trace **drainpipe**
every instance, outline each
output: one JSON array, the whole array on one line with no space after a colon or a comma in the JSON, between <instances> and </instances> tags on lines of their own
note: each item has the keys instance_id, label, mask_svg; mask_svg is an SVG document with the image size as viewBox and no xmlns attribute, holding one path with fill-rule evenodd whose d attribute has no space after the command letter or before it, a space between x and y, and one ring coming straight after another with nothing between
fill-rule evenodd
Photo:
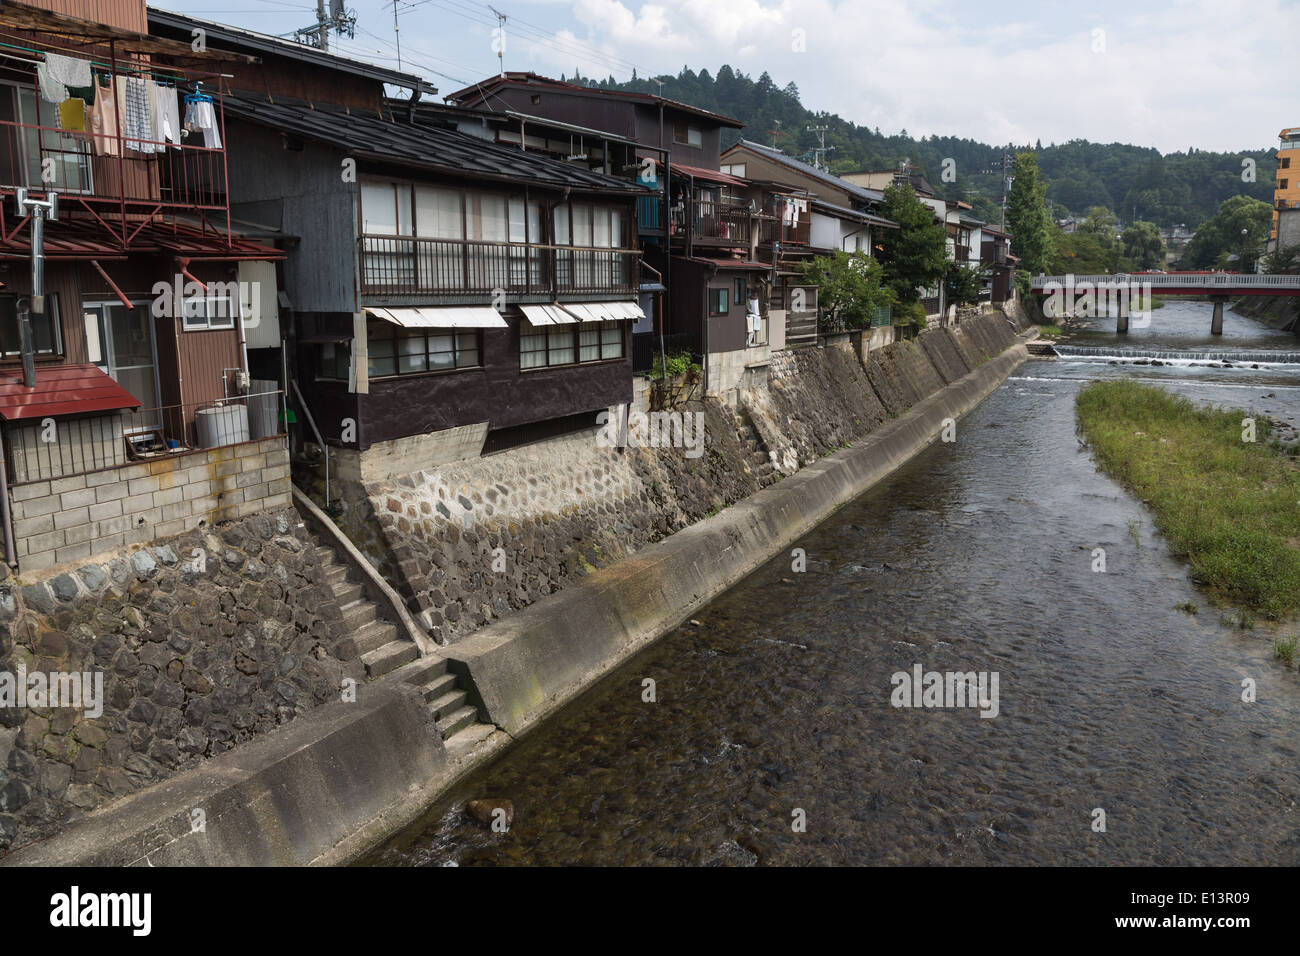
<instances>
[{"instance_id":1,"label":"drainpipe","mask_svg":"<svg viewBox=\"0 0 1300 956\"><path fill-rule=\"evenodd\" d=\"M703 386L703 397L707 397L710 380L709 372L710 368L709 357L709 332L710 320L708 304L709 294L709 284L719 269L714 265L708 265L705 269L703 312L703 372L702 376Z\"/></svg>"},{"instance_id":2,"label":"drainpipe","mask_svg":"<svg viewBox=\"0 0 1300 956\"><path fill-rule=\"evenodd\" d=\"M11 568L16 568L18 563L16 559L13 523L11 514L7 481L7 468L3 454L0 452L0 521L3 525L5 552L5 562Z\"/></svg>"}]
</instances>

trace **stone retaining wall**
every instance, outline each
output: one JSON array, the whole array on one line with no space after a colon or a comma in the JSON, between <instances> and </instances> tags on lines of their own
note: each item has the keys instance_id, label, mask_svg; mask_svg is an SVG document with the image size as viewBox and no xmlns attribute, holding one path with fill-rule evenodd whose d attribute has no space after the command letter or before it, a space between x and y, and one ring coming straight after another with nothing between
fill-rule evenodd
<instances>
[{"instance_id":1,"label":"stone retaining wall","mask_svg":"<svg viewBox=\"0 0 1300 956\"><path fill-rule=\"evenodd\" d=\"M50 672L102 674L102 714L89 716L84 708L38 706L0 707L0 852L46 837L85 811L158 782L275 728L327 700L338 699L344 677L365 681L361 662L337 660L331 650L344 635L343 617L296 511L286 509L229 522L209 531L197 530L24 585L12 581L0 586L0 676Z\"/></svg>"}]
</instances>

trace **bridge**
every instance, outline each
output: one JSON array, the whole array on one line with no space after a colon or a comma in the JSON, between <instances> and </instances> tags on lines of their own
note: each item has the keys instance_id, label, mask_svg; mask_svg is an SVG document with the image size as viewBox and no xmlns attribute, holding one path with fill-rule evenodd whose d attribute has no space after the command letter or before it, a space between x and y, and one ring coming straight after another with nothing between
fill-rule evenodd
<instances>
[{"instance_id":1,"label":"bridge","mask_svg":"<svg viewBox=\"0 0 1300 956\"><path fill-rule=\"evenodd\" d=\"M1130 308L1147 296L1210 296L1213 306L1211 334L1222 334L1223 306L1229 298L1251 295L1300 296L1300 275L1267 275L1215 272L1137 272L1093 275L1036 276L1031 281L1032 293L1041 299L1065 296L1064 311L1073 311L1076 303L1082 298L1087 309L1117 307L1117 333L1128 332Z\"/></svg>"}]
</instances>

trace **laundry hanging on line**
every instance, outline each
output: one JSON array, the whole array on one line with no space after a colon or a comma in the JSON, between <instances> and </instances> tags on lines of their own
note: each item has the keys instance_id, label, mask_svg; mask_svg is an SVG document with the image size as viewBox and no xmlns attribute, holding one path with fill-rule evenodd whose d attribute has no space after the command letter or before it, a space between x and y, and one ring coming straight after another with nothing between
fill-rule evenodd
<instances>
[{"instance_id":1,"label":"laundry hanging on line","mask_svg":"<svg viewBox=\"0 0 1300 956\"><path fill-rule=\"evenodd\" d=\"M85 101L78 97L70 97L58 105L58 115L59 125L63 130L71 132L87 132L87 107Z\"/></svg>"},{"instance_id":2,"label":"laundry hanging on line","mask_svg":"<svg viewBox=\"0 0 1300 956\"><path fill-rule=\"evenodd\" d=\"M203 132L204 146L208 148L221 148L221 142L217 124L215 111L210 97L202 94L186 96L186 109L184 125L185 132Z\"/></svg>"}]
</instances>

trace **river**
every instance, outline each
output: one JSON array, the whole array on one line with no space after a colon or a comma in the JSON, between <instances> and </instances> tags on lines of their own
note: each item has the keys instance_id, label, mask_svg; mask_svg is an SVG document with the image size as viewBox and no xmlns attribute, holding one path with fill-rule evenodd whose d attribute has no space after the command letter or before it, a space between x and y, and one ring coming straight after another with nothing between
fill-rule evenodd
<instances>
[{"instance_id":1,"label":"river","mask_svg":"<svg viewBox=\"0 0 1300 956\"><path fill-rule=\"evenodd\" d=\"M1202 399L1300 420L1300 367L1296 339L1229 312L1222 337L1210 339L1210 305L1174 300L1122 340L1100 319L1064 344L1089 351L1052 362L1028 362L958 425L956 442L934 445L806 536L807 569L796 573L789 553L773 560L603 680L500 757L458 785L416 825L362 861L382 865L1297 864L1300 860L1300 769L1295 732L1300 711L1300 678L1272 659L1273 632L1230 627L1155 535L1141 505L1097 470L1075 436L1073 400L1080 385L1093 378L1136 375ZM891 707L892 676L923 670L997 673L997 716L985 719L977 708ZM1144 352L1272 351L1285 360L1214 368L1191 358L1151 367L1113 358L1124 347ZM509 833L495 833L467 820L464 803L477 797L509 798L517 811ZM655 680L656 702L642 700L646 677ZM1255 682L1257 700L1242 702L1245 679ZM1094 570L1096 548L1105 549L1105 573Z\"/></svg>"}]
</instances>

